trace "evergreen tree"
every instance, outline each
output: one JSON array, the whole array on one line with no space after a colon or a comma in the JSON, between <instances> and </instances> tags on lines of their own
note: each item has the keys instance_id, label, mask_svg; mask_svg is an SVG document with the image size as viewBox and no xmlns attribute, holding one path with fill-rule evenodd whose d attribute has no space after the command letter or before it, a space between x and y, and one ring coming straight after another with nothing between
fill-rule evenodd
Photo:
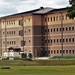
<instances>
[{"instance_id":1,"label":"evergreen tree","mask_svg":"<svg viewBox=\"0 0 75 75\"><path fill-rule=\"evenodd\" d=\"M73 19L75 16L75 0L69 0L70 7L68 7L68 14L67 15L71 18Z\"/></svg>"}]
</instances>

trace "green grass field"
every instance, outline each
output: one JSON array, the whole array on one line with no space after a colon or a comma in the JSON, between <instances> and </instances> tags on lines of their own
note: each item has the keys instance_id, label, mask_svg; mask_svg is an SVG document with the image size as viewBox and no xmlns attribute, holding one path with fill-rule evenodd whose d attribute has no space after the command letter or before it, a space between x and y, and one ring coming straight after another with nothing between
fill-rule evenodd
<instances>
[{"instance_id":1,"label":"green grass field","mask_svg":"<svg viewBox=\"0 0 75 75\"><path fill-rule=\"evenodd\" d=\"M10 69L1 69L1 66L0 69L0 75L75 75L75 66L10 66Z\"/></svg>"}]
</instances>

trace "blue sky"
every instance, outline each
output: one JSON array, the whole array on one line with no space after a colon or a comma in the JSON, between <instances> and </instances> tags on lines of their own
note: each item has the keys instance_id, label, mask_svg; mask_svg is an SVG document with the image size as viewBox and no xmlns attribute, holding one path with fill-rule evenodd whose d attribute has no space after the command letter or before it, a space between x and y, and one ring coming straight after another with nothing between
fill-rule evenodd
<instances>
[{"instance_id":1,"label":"blue sky","mask_svg":"<svg viewBox=\"0 0 75 75\"><path fill-rule=\"evenodd\" d=\"M0 16L3 16L17 13L27 11L29 10L38 8L42 6L45 7L59 8L63 8L69 6L69 0L0 0Z\"/></svg>"}]
</instances>

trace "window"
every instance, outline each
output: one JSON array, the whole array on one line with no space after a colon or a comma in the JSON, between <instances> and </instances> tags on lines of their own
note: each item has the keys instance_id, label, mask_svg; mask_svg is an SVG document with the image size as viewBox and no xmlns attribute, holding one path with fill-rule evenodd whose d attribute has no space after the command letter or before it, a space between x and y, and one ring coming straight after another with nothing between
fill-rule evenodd
<instances>
[{"instance_id":1,"label":"window","mask_svg":"<svg viewBox=\"0 0 75 75\"><path fill-rule=\"evenodd\" d=\"M74 50L72 51L73 53L74 55Z\"/></svg>"},{"instance_id":2,"label":"window","mask_svg":"<svg viewBox=\"0 0 75 75\"><path fill-rule=\"evenodd\" d=\"M19 20L19 25L23 25L23 21L21 20Z\"/></svg>"},{"instance_id":3,"label":"window","mask_svg":"<svg viewBox=\"0 0 75 75\"><path fill-rule=\"evenodd\" d=\"M49 33L49 28L48 31Z\"/></svg>"},{"instance_id":4,"label":"window","mask_svg":"<svg viewBox=\"0 0 75 75\"><path fill-rule=\"evenodd\" d=\"M60 41L61 43L61 38Z\"/></svg>"},{"instance_id":5,"label":"window","mask_svg":"<svg viewBox=\"0 0 75 75\"><path fill-rule=\"evenodd\" d=\"M74 38L72 38L72 42L74 42Z\"/></svg>"},{"instance_id":6,"label":"window","mask_svg":"<svg viewBox=\"0 0 75 75\"><path fill-rule=\"evenodd\" d=\"M47 43L47 40L45 40L45 43Z\"/></svg>"},{"instance_id":7,"label":"window","mask_svg":"<svg viewBox=\"0 0 75 75\"><path fill-rule=\"evenodd\" d=\"M55 44L55 40L54 38L54 42Z\"/></svg>"},{"instance_id":8,"label":"window","mask_svg":"<svg viewBox=\"0 0 75 75\"><path fill-rule=\"evenodd\" d=\"M68 28L66 26L66 31L68 31Z\"/></svg>"},{"instance_id":9,"label":"window","mask_svg":"<svg viewBox=\"0 0 75 75\"><path fill-rule=\"evenodd\" d=\"M62 50L60 50L60 55L62 52Z\"/></svg>"},{"instance_id":10,"label":"window","mask_svg":"<svg viewBox=\"0 0 75 75\"><path fill-rule=\"evenodd\" d=\"M12 43L13 45L13 40Z\"/></svg>"},{"instance_id":11,"label":"window","mask_svg":"<svg viewBox=\"0 0 75 75\"><path fill-rule=\"evenodd\" d=\"M54 51L54 55L56 53L55 49Z\"/></svg>"},{"instance_id":12,"label":"window","mask_svg":"<svg viewBox=\"0 0 75 75\"><path fill-rule=\"evenodd\" d=\"M14 43L15 44L16 44L15 40Z\"/></svg>"},{"instance_id":13,"label":"window","mask_svg":"<svg viewBox=\"0 0 75 75\"><path fill-rule=\"evenodd\" d=\"M15 30L14 33L15 35Z\"/></svg>"},{"instance_id":14,"label":"window","mask_svg":"<svg viewBox=\"0 0 75 75\"><path fill-rule=\"evenodd\" d=\"M30 18L28 20L30 23Z\"/></svg>"},{"instance_id":15,"label":"window","mask_svg":"<svg viewBox=\"0 0 75 75\"><path fill-rule=\"evenodd\" d=\"M68 39L66 39L66 42L68 42Z\"/></svg>"},{"instance_id":16,"label":"window","mask_svg":"<svg viewBox=\"0 0 75 75\"><path fill-rule=\"evenodd\" d=\"M69 27L69 31L71 31L71 27Z\"/></svg>"},{"instance_id":17,"label":"window","mask_svg":"<svg viewBox=\"0 0 75 75\"><path fill-rule=\"evenodd\" d=\"M55 33L55 29L54 27L54 31Z\"/></svg>"},{"instance_id":18,"label":"window","mask_svg":"<svg viewBox=\"0 0 75 75\"><path fill-rule=\"evenodd\" d=\"M65 39L63 39L63 42L65 42Z\"/></svg>"},{"instance_id":19,"label":"window","mask_svg":"<svg viewBox=\"0 0 75 75\"><path fill-rule=\"evenodd\" d=\"M61 27L60 30L61 32Z\"/></svg>"},{"instance_id":20,"label":"window","mask_svg":"<svg viewBox=\"0 0 75 75\"><path fill-rule=\"evenodd\" d=\"M64 32L64 27L63 30Z\"/></svg>"},{"instance_id":21,"label":"window","mask_svg":"<svg viewBox=\"0 0 75 75\"><path fill-rule=\"evenodd\" d=\"M65 50L63 50L63 53L65 53Z\"/></svg>"},{"instance_id":22,"label":"window","mask_svg":"<svg viewBox=\"0 0 75 75\"><path fill-rule=\"evenodd\" d=\"M74 27L72 27L72 30L74 30Z\"/></svg>"},{"instance_id":23,"label":"window","mask_svg":"<svg viewBox=\"0 0 75 75\"><path fill-rule=\"evenodd\" d=\"M13 21L14 23L15 25L15 20Z\"/></svg>"},{"instance_id":24,"label":"window","mask_svg":"<svg viewBox=\"0 0 75 75\"><path fill-rule=\"evenodd\" d=\"M45 29L45 32L47 32L47 29Z\"/></svg>"},{"instance_id":25,"label":"window","mask_svg":"<svg viewBox=\"0 0 75 75\"><path fill-rule=\"evenodd\" d=\"M49 21L49 16L48 18L48 23Z\"/></svg>"},{"instance_id":26,"label":"window","mask_svg":"<svg viewBox=\"0 0 75 75\"><path fill-rule=\"evenodd\" d=\"M31 42L30 39L29 42Z\"/></svg>"},{"instance_id":27,"label":"window","mask_svg":"<svg viewBox=\"0 0 75 75\"><path fill-rule=\"evenodd\" d=\"M66 53L68 53L68 50L66 50Z\"/></svg>"},{"instance_id":28,"label":"window","mask_svg":"<svg viewBox=\"0 0 75 75\"><path fill-rule=\"evenodd\" d=\"M2 33L5 34L5 32Z\"/></svg>"},{"instance_id":29,"label":"window","mask_svg":"<svg viewBox=\"0 0 75 75\"><path fill-rule=\"evenodd\" d=\"M71 38L69 38L69 42L71 42Z\"/></svg>"},{"instance_id":30,"label":"window","mask_svg":"<svg viewBox=\"0 0 75 75\"><path fill-rule=\"evenodd\" d=\"M29 31L30 33L30 30Z\"/></svg>"},{"instance_id":31,"label":"window","mask_svg":"<svg viewBox=\"0 0 75 75\"><path fill-rule=\"evenodd\" d=\"M51 54L53 54L53 51L51 49Z\"/></svg>"},{"instance_id":32,"label":"window","mask_svg":"<svg viewBox=\"0 0 75 75\"><path fill-rule=\"evenodd\" d=\"M47 21L45 17L45 23Z\"/></svg>"},{"instance_id":33,"label":"window","mask_svg":"<svg viewBox=\"0 0 75 75\"><path fill-rule=\"evenodd\" d=\"M52 33L52 28L51 31Z\"/></svg>"},{"instance_id":34,"label":"window","mask_svg":"<svg viewBox=\"0 0 75 75\"><path fill-rule=\"evenodd\" d=\"M66 19L67 21L68 17L66 14Z\"/></svg>"},{"instance_id":35,"label":"window","mask_svg":"<svg viewBox=\"0 0 75 75\"><path fill-rule=\"evenodd\" d=\"M51 20L52 22L52 18L51 16Z\"/></svg>"},{"instance_id":36,"label":"window","mask_svg":"<svg viewBox=\"0 0 75 75\"><path fill-rule=\"evenodd\" d=\"M58 44L58 40L57 38L57 42Z\"/></svg>"},{"instance_id":37,"label":"window","mask_svg":"<svg viewBox=\"0 0 75 75\"><path fill-rule=\"evenodd\" d=\"M59 50L57 50L57 55L59 52Z\"/></svg>"},{"instance_id":38,"label":"window","mask_svg":"<svg viewBox=\"0 0 75 75\"><path fill-rule=\"evenodd\" d=\"M58 21L58 16L56 16L56 21Z\"/></svg>"},{"instance_id":39,"label":"window","mask_svg":"<svg viewBox=\"0 0 75 75\"><path fill-rule=\"evenodd\" d=\"M51 42L52 44L52 40L51 38Z\"/></svg>"},{"instance_id":40,"label":"window","mask_svg":"<svg viewBox=\"0 0 75 75\"><path fill-rule=\"evenodd\" d=\"M57 31L58 33L58 29L57 27Z\"/></svg>"},{"instance_id":41,"label":"window","mask_svg":"<svg viewBox=\"0 0 75 75\"><path fill-rule=\"evenodd\" d=\"M69 53L71 53L71 50L69 50Z\"/></svg>"},{"instance_id":42,"label":"window","mask_svg":"<svg viewBox=\"0 0 75 75\"><path fill-rule=\"evenodd\" d=\"M55 18L54 16L54 20L55 22Z\"/></svg>"}]
</instances>

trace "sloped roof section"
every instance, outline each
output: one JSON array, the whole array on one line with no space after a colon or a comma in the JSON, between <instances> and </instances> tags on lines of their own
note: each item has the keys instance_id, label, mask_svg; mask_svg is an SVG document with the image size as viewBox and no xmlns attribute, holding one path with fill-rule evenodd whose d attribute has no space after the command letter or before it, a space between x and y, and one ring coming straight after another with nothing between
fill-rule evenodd
<instances>
[{"instance_id":1,"label":"sloped roof section","mask_svg":"<svg viewBox=\"0 0 75 75\"><path fill-rule=\"evenodd\" d=\"M55 9L48 12L47 14L55 13L66 12L67 10L67 8L62 8L58 9Z\"/></svg>"},{"instance_id":2,"label":"sloped roof section","mask_svg":"<svg viewBox=\"0 0 75 75\"><path fill-rule=\"evenodd\" d=\"M45 14L52 10L54 10L54 8L45 8L41 7L40 10L33 12L33 14Z\"/></svg>"}]
</instances>

